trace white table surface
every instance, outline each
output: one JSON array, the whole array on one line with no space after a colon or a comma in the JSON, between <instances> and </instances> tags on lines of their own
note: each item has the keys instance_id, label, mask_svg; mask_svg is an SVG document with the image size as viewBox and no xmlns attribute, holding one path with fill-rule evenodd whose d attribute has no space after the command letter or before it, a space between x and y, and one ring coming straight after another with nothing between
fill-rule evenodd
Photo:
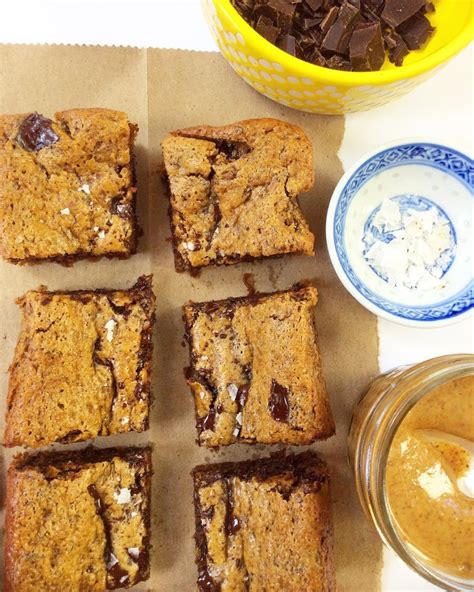
<instances>
[{"instance_id":1,"label":"white table surface","mask_svg":"<svg viewBox=\"0 0 474 592\"><path fill-rule=\"evenodd\" d=\"M72 43L175 48L213 51L217 49L203 19L199 0L1 0L0 43ZM346 129L340 153L341 159L346 169L366 152L376 148L380 144L407 137L429 138L458 148L470 154L474 153L474 118L473 114L474 74L473 48L471 47L451 61L442 71L406 96L381 108L358 114L351 114L346 117ZM385 370L400 364L412 363L438 355L474 351L474 326L472 321L462 321L452 326L438 329L410 329L380 319L379 324L380 350L380 367ZM386 550L384 558L383 592L428 592L438 590L413 573L392 553Z\"/></svg>"}]
</instances>

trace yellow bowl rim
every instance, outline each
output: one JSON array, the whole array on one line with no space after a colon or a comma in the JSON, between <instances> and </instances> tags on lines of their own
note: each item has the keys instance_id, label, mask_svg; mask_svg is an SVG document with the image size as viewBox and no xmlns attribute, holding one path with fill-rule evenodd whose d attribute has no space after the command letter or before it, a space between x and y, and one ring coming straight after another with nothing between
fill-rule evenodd
<instances>
[{"instance_id":1,"label":"yellow bowl rim","mask_svg":"<svg viewBox=\"0 0 474 592\"><path fill-rule=\"evenodd\" d=\"M280 63L288 70L297 71L299 76L310 79L323 80L329 84L337 86L382 85L414 77L430 70L442 64L464 48L474 39L474 19L470 19L468 25L449 43L430 55L412 64L392 69L372 72L350 72L321 67L292 56L274 45L259 34L248 24L233 6L230 0L209 0L220 7L244 38L248 38L252 45L257 46L262 54L275 53L271 61ZM472 14L474 2L471 7Z\"/></svg>"}]
</instances>

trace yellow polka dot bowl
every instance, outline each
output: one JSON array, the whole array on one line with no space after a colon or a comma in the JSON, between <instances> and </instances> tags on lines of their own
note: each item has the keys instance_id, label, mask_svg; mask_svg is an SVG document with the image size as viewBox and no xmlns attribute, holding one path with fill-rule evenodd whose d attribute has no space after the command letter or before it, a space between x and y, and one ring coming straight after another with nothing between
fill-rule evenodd
<instances>
[{"instance_id":1,"label":"yellow polka dot bowl","mask_svg":"<svg viewBox=\"0 0 474 592\"><path fill-rule=\"evenodd\" d=\"M223 55L237 73L249 84L262 94L282 104L304 111L323 114L339 114L365 110L382 105L405 94L422 82L435 74L438 69L474 39L473 0L437 0L436 11L428 16L436 31L424 48L410 53L406 58L402 67L396 67L387 60L381 70L376 72L349 72L320 67L291 56L266 40L247 24L228 0L202 0L207 21Z\"/></svg>"}]
</instances>

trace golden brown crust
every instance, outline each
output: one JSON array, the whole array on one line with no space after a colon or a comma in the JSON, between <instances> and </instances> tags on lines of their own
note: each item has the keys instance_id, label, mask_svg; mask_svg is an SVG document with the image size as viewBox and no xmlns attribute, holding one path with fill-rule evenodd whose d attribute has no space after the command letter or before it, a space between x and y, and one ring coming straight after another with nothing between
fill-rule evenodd
<instances>
[{"instance_id":1,"label":"golden brown crust","mask_svg":"<svg viewBox=\"0 0 474 592\"><path fill-rule=\"evenodd\" d=\"M302 130L296 126L274 119L254 119L219 127L202 126L174 131L162 143L164 162L170 190L170 215L177 270L190 270L213 264L228 264L265 257L273 257L291 253L314 254L314 238L300 210L297 198L299 193L310 189L314 181L311 143Z\"/></svg>"},{"instance_id":2,"label":"golden brown crust","mask_svg":"<svg viewBox=\"0 0 474 592\"><path fill-rule=\"evenodd\" d=\"M5 563L4 592L37 592L42 589L52 592L100 592L121 587L129 587L149 577L149 554L151 451L148 447L100 450L94 449L60 454L20 455L15 458L8 471L5 528Z\"/></svg>"},{"instance_id":3,"label":"golden brown crust","mask_svg":"<svg viewBox=\"0 0 474 592\"><path fill-rule=\"evenodd\" d=\"M152 337L155 307L151 276L142 276L130 290L107 290L64 292L31 291L18 300L23 314L22 328L11 367L7 401L7 414L4 441L6 446L21 446L38 447L54 442L69 443L112 434L147 430L150 404Z\"/></svg>"},{"instance_id":4,"label":"golden brown crust","mask_svg":"<svg viewBox=\"0 0 474 592\"><path fill-rule=\"evenodd\" d=\"M198 578L198 590L210 592L225 590L243 592L252 589L270 592L333 592L335 588L330 497L330 477L327 465L313 453L309 452L295 456L266 458L254 461L199 466L193 470Z\"/></svg>"},{"instance_id":5,"label":"golden brown crust","mask_svg":"<svg viewBox=\"0 0 474 592\"><path fill-rule=\"evenodd\" d=\"M20 137L20 127L30 114L0 116L0 255L12 262L21 263L49 260L69 263L78 258L105 256L128 256L135 251L137 232L135 205L135 187L133 159L133 144L138 127L129 122L126 113L105 109L75 109L56 113L56 120L49 123L54 142L37 150L26 148Z\"/></svg>"},{"instance_id":6,"label":"golden brown crust","mask_svg":"<svg viewBox=\"0 0 474 592\"><path fill-rule=\"evenodd\" d=\"M274 444L278 443L303 444L330 437L335 430L323 376L313 314L317 299L317 289L308 285L298 285L290 290L221 301L191 304L184 307L186 334L190 346L191 366L186 376L194 396L199 443L211 447L231 444L237 442Z\"/></svg>"}]
</instances>

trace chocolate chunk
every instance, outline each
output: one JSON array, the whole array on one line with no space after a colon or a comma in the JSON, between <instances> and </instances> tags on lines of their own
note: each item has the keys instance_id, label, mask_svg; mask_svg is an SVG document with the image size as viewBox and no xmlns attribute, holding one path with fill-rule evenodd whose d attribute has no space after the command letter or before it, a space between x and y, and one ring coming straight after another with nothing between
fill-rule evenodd
<instances>
[{"instance_id":1,"label":"chocolate chunk","mask_svg":"<svg viewBox=\"0 0 474 592\"><path fill-rule=\"evenodd\" d=\"M324 34L328 32L330 28L336 20L339 12L339 8L337 7L332 7L322 21L320 26L321 30Z\"/></svg>"},{"instance_id":2,"label":"chocolate chunk","mask_svg":"<svg viewBox=\"0 0 474 592\"><path fill-rule=\"evenodd\" d=\"M407 20L425 6L426 0L386 0L385 5L381 14L381 18L389 25L394 28L398 27L402 23Z\"/></svg>"},{"instance_id":3,"label":"chocolate chunk","mask_svg":"<svg viewBox=\"0 0 474 592\"><path fill-rule=\"evenodd\" d=\"M198 578L197 582L199 591L202 592L221 592L221 587L220 583L214 581L208 570L207 565L205 568L199 571Z\"/></svg>"},{"instance_id":4,"label":"chocolate chunk","mask_svg":"<svg viewBox=\"0 0 474 592\"><path fill-rule=\"evenodd\" d=\"M317 11L321 8L322 4L322 0L303 0L304 4L313 12Z\"/></svg>"},{"instance_id":5,"label":"chocolate chunk","mask_svg":"<svg viewBox=\"0 0 474 592\"><path fill-rule=\"evenodd\" d=\"M31 152L36 152L55 143L59 140L59 136L55 132L52 127L53 121L36 112L34 112L24 119L20 125L17 137L17 141L21 147Z\"/></svg>"},{"instance_id":6,"label":"chocolate chunk","mask_svg":"<svg viewBox=\"0 0 474 592\"><path fill-rule=\"evenodd\" d=\"M272 23L276 28L278 21L278 14L271 5L270 7L267 3L264 3L256 5L253 17L255 22L258 22L259 19L263 17Z\"/></svg>"},{"instance_id":7,"label":"chocolate chunk","mask_svg":"<svg viewBox=\"0 0 474 592\"><path fill-rule=\"evenodd\" d=\"M103 524L106 542L104 552L105 564L107 572L107 578L115 588L121 587L126 583L129 578L128 572L122 568L117 558L112 550L112 538L110 525L105 515L105 506L95 484L90 484L87 489L88 493L93 499L97 515L99 516Z\"/></svg>"},{"instance_id":8,"label":"chocolate chunk","mask_svg":"<svg viewBox=\"0 0 474 592\"><path fill-rule=\"evenodd\" d=\"M237 517L234 513L234 509L232 488L231 483L227 480L227 488L225 502L226 500L226 507L225 522L224 526L227 536L235 534L240 528L240 523Z\"/></svg>"},{"instance_id":9,"label":"chocolate chunk","mask_svg":"<svg viewBox=\"0 0 474 592\"><path fill-rule=\"evenodd\" d=\"M196 422L199 432L207 430L214 430L215 425L216 413L215 409L211 409L208 414L203 417L199 417Z\"/></svg>"},{"instance_id":10,"label":"chocolate chunk","mask_svg":"<svg viewBox=\"0 0 474 592\"><path fill-rule=\"evenodd\" d=\"M279 48L288 53L296 57L297 52L296 39L291 35L284 35L279 37L276 44Z\"/></svg>"},{"instance_id":11,"label":"chocolate chunk","mask_svg":"<svg viewBox=\"0 0 474 592\"><path fill-rule=\"evenodd\" d=\"M380 15L383 9L384 5L384 0L361 0L361 11L365 16L366 13L376 17Z\"/></svg>"},{"instance_id":12,"label":"chocolate chunk","mask_svg":"<svg viewBox=\"0 0 474 592\"><path fill-rule=\"evenodd\" d=\"M343 57L336 54L332 56L326 62L326 66L332 69L336 69L346 71L352 71L352 67L351 62Z\"/></svg>"},{"instance_id":13,"label":"chocolate chunk","mask_svg":"<svg viewBox=\"0 0 474 592\"><path fill-rule=\"evenodd\" d=\"M409 50L416 50L423 46L424 44L432 34L434 30L429 21L423 14L416 14L415 15L400 25L397 30L403 39Z\"/></svg>"},{"instance_id":14,"label":"chocolate chunk","mask_svg":"<svg viewBox=\"0 0 474 592\"><path fill-rule=\"evenodd\" d=\"M267 2L258 5L255 10L255 15L267 17L275 27L279 27L283 33L289 32L296 9L296 5L290 3L285 0L268 0Z\"/></svg>"},{"instance_id":15,"label":"chocolate chunk","mask_svg":"<svg viewBox=\"0 0 474 592\"><path fill-rule=\"evenodd\" d=\"M357 71L375 71L381 68L385 59L385 52L381 28L379 23L374 23L371 25L355 30L351 38L349 46L350 59L353 69Z\"/></svg>"},{"instance_id":16,"label":"chocolate chunk","mask_svg":"<svg viewBox=\"0 0 474 592\"><path fill-rule=\"evenodd\" d=\"M236 400L238 408L238 412L242 411L242 410L246 403L247 402L250 385L251 384L245 384L240 386L239 385Z\"/></svg>"},{"instance_id":17,"label":"chocolate chunk","mask_svg":"<svg viewBox=\"0 0 474 592\"><path fill-rule=\"evenodd\" d=\"M108 579L110 578L112 585L116 588L124 586L127 582L129 578L129 574L126 570L122 568L118 560L112 552L110 555L110 559L106 566L107 570Z\"/></svg>"},{"instance_id":18,"label":"chocolate chunk","mask_svg":"<svg viewBox=\"0 0 474 592\"><path fill-rule=\"evenodd\" d=\"M315 27L321 23L322 19L321 17L319 18L306 18L302 19L301 24L301 26L304 32L308 32L315 28Z\"/></svg>"},{"instance_id":19,"label":"chocolate chunk","mask_svg":"<svg viewBox=\"0 0 474 592\"><path fill-rule=\"evenodd\" d=\"M265 16L261 15L263 16L259 16L256 22L255 27L256 29L260 26L266 25L264 26L269 26L273 25L273 21L269 18Z\"/></svg>"},{"instance_id":20,"label":"chocolate chunk","mask_svg":"<svg viewBox=\"0 0 474 592\"><path fill-rule=\"evenodd\" d=\"M110 205L110 212L115 215L117 215L125 219L129 219L132 215L132 209L130 205L122 203L122 196L117 196L112 198Z\"/></svg>"},{"instance_id":21,"label":"chocolate chunk","mask_svg":"<svg viewBox=\"0 0 474 592\"><path fill-rule=\"evenodd\" d=\"M348 71L374 71L382 68L387 50L392 62L400 66L409 51L421 47L433 33L433 29L424 15L435 9L430 0L232 0L233 4L259 34L289 54L319 66Z\"/></svg>"},{"instance_id":22,"label":"chocolate chunk","mask_svg":"<svg viewBox=\"0 0 474 592\"><path fill-rule=\"evenodd\" d=\"M90 484L87 489L89 494L93 498L96 511L96 512L99 516L101 514L103 510L102 505L102 501L95 484Z\"/></svg>"},{"instance_id":23,"label":"chocolate chunk","mask_svg":"<svg viewBox=\"0 0 474 592\"><path fill-rule=\"evenodd\" d=\"M280 29L273 26L272 22L267 17L261 16L258 21L255 27L256 32L258 33L270 42L275 44L280 34Z\"/></svg>"},{"instance_id":24,"label":"chocolate chunk","mask_svg":"<svg viewBox=\"0 0 474 592\"><path fill-rule=\"evenodd\" d=\"M273 419L280 422L287 422L289 417L289 402L288 400L289 390L273 379L272 381L269 402L268 406Z\"/></svg>"},{"instance_id":25,"label":"chocolate chunk","mask_svg":"<svg viewBox=\"0 0 474 592\"><path fill-rule=\"evenodd\" d=\"M397 32L393 30L388 30L384 35L384 40L387 47L389 51L389 60L397 66L402 66L404 57L409 53L408 48L403 39Z\"/></svg>"},{"instance_id":26,"label":"chocolate chunk","mask_svg":"<svg viewBox=\"0 0 474 592\"><path fill-rule=\"evenodd\" d=\"M286 0L268 0L268 4L277 12L277 23L280 28L284 31L289 31L295 14L296 9L296 5L291 3Z\"/></svg>"},{"instance_id":27,"label":"chocolate chunk","mask_svg":"<svg viewBox=\"0 0 474 592\"><path fill-rule=\"evenodd\" d=\"M251 150L250 146L246 142L238 141L231 141L219 139L214 139L212 140L215 144L220 153L224 154L228 160L237 160L248 154Z\"/></svg>"},{"instance_id":28,"label":"chocolate chunk","mask_svg":"<svg viewBox=\"0 0 474 592\"><path fill-rule=\"evenodd\" d=\"M348 47L351 36L357 22L360 17L360 10L346 1L342 6L334 23L330 28L325 36L321 47L323 50L343 54L347 52Z\"/></svg>"},{"instance_id":29,"label":"chocolate chunk","mask_svg":"<svg viewBox=\"0 0 474 592\"><path fill-rule=\"evenodd\" d=\"M308 62L309 60L309 62L322 67L326 67L327 63L326 59L317 48L314 48L313 52L309 56Z\"/></svg>"}]
</instances>

